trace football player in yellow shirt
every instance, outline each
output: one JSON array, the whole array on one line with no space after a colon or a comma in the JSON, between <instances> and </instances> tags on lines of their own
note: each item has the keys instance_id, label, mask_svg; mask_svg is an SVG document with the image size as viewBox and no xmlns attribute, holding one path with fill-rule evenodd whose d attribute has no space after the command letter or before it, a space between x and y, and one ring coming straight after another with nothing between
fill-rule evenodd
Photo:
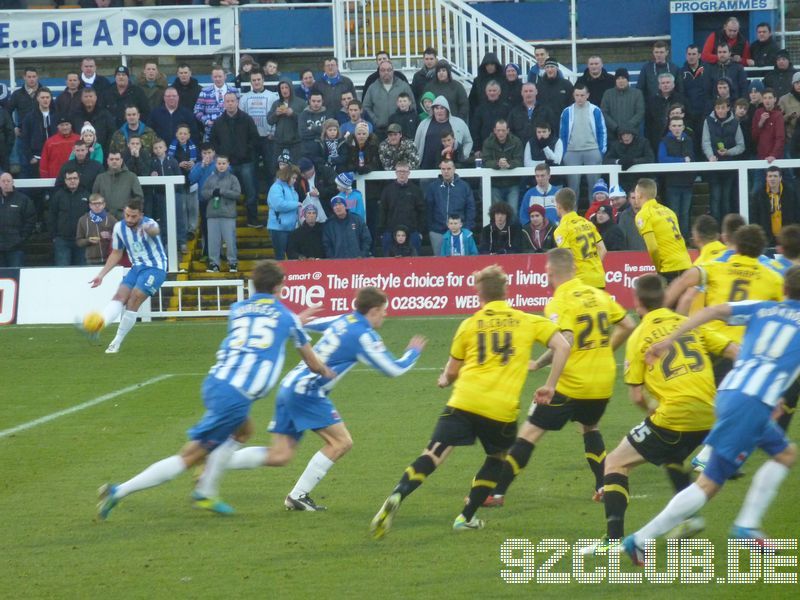
<instances>
[{"instance_id":1,"label":"football player in yellow shirt","mask_svg":"<svg viewBox=\"0 0 800 600\"><path fill-rule=\"evenodd\" d=\"M634 209L638 210L635 219L636 225L645 242L646 246L657 272L669 282L678 277L684 271L691 266L691 261L687 251L685 241L679 228L679 220L673 211L656 200L657 186L653 179L643 178L638 180L632 202Z\"/></svg>"},{"instance_id":2,"label":"football player in yellow shirt","mask_svg":"<svg viewBox=\"0 0 800 600\"><path fill-rule=\"evenodd\" d=\"M574 257L577 277L586 284L601 289L605 288L605 272L602 262L607 250L598 231L592 222L578 215L576 211L577 202L575 192L569 188L563 188L557 192L555 197L556 209L560 219L560 223L554 232L554 238L557 246L571 251Z\"/></svg>"},{"instance_id":3,"label":"football player in yellow shirt","mask_svg":"<svg viewBox=\"0 0 800 600\"><path fill-rule=\"evenodd\" d=\"M635 307L642 320L627 342L624 379L629 388L631 400L648 413L647 417L630 431L620 443L605 459L604 500L608 537L600 544L601 549L611 540L624 538L624 518L629 498L629 473L634 467L648 462L657 465L682 467L684 461L701 444L714 422L714 399L716 391L712 363L708 354L724 355L734 360L738 352L738 345L719 333L700 327L679 338L667 353L648 366L645 361L646 352L655 341L661 340L687 319L663 306L665 291L662 279L656 273L640 276L635 285ZM702 528L701 521L688 520L677 534L695 533ZM673 478L677 493L692 483L684 472L684 480L679 483ZM644 394L644 388L658 403L656 407L649 406Z\"/></svg>"},{"instance_id":4,"label":"football player in yellow shirt","mask_svg":"<svg viewBox=\"0 0 800 600\"><path fill-rule=\"evenodd\" d=\"M473 516L495 486L503 469L505 456L516 438L519 395L526 379L533 345L537 342L548 347L553 355L553 367L544 385L535 391L534 404L546 404L552 399L557 381L570 353L569 343L550 320L514 309L506 301L507 275L498 265L485 268L475 275L475 285L481 305L480 310L461 323L452 342L449 359L437 382L438 386L444 388L454 383L453 392L437 422L427 448L405 471L399 482L371 522L371 531L376 539L383 537L390 527L395 514L403 500L417 488L447 457L455 446L473 445L478 438L486 453L486 460L473 480L466 505L453 524L453 530L471 530L483 528L484 522Z\"/></svg>"},{"instance_id":5,"label":"football player in yellow shirt","mask_svg":"<svg viewBox=\"0 0 800 600\"><path fill-rule=\"evenodd\" d=\"M515 445L509 451L502 477L492 497L486 502L485 506L502 506L505 491L529 461L535 445L547 431L559 431L571 420L579 423L583 434L586 459L595 477L595 499L600 500L603 483L605 447L598 425L612 395L616 372L614 350L621 345L634 329L635 323L625 310L606 293L584 283L576 277L573 254L565 249L553 249L548 252L546 268L550 285L555 292L544 314L559 327L571 345L570 357L558 381L552 402L533 404ZM530 364L531 370L536 370L550 363L550 355L548 351Z\"/></svg>"}]
</instances>

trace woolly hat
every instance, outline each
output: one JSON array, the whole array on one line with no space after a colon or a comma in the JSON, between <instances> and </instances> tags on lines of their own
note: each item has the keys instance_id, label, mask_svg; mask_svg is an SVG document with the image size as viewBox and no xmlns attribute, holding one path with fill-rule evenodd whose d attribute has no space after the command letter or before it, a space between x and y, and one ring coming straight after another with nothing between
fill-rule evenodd
<instances>
[{"instance_id":1,"label":"woolly hat","mask_svg":"<svg viewBox=\"0 0 800 600\"><path fill-rule=\"evenodd\" d=\"M318 211L315 205L311 204L307 204L302 210L302 215L304 216L309 212L313 212L318 215Z\"/></svg>"},{"instance_id":2,"label":"woolly hat","mask_svg":"<svg viewBox=\"0 0 800 600\"><path fill-rule=\"evenodd\" d=\"M607 185L601 177L596 183L592 190L592 197L594 200L594 196L599 193L605 194L607 197L609 194L609 189Z\"/></svg>"},{"instance_id":3,"label":"woolly hat","mask_svg":"<svg viewBox=\"0 0 800 600\"><path fill-rule=\"evenodd\" d=\"M314 162L309 159L303 156L298 162L298 167L301 173L304 173L314 168Z\"/></svg>"},{"instance_id":4,"label":"woolly hat","mask_svg":"<svg viewBox=\"0 0 800 600\"><path fill-rule=\"evenodd\" d=\"M619 186L612 186L609 191L609 198L627 197L626 191Z\"/></svg>"},{"instance_id":5,"label":"woolly hat","mask_svg":"<svg viewBox=\"0 0 800 600\"><path fill-rule=\"evenodd\" d=\"M284 150L278 157L277 161L279 164L281 163L289 165L293 164L291 159L291 155L288 150Z\"/></svg>"},{"instance_id":6,"label":"woolly hat","mask_svg":"<svg viewBox=\"0 0 800 600\"><path fill-rule=\"evenodd\" d=\"M335 180L337 185L349 190L352 189L352 186L355 179L354 173L350 172L344 172L337 175Z\"/></svg>"},{"instance_id":7,"label":"woolly hat","mask_svg":"<svg viewBox=\"0 0 800 600\"><path fill-rule=\"evenodd\" d=\"M552 57L548 57L545 62L544 67L552 66L558 68L558 62Z\"/></svg>"},{"instance_id":8,"label":"woolly hat","mask_svg":"<svg viewBox=\"0 0 800 600\"><path fill-rule=\"evenodd\" d=\"M521 73L521 67L519 64L513 63L509 63L504 67L504 72L508 70L509 68L513 68L517 73L518 77Z\"/></svg>"},{"instance_id":9,"label":"woolly hat","mask_svg":"<svg viewBox=\"0 0 800 600\"><path fill-rule=\"evenodd\" d=\"M621 77L627 79L625 80L630 80L630 76L628 71L626 68L622 67L618 68L615 72L614 78L616 79Z\"/></svg>"},{"instance_id":10,"label":"woolly hat","mask_svg":"<svg viewBox=\"0 0 800 600\"><path fill-rule=\"evenodd\" d=\"M611 206L607 205L603 205L599 206L596 212L598 214L602 212L602 213L606 214L609 218L613 219L613 210Z\"/></svg>"},{"instance_id":11,"label":"woolly hat","mask_svg":"<svg viewBox=\"0 0 800 600\"><path fill-rule=\"evenodd\" d=\"M792 78L792 84L794 84L800 81L800 72L795 72Z\"/></svg>"},{"instance_id":12,"label":"woolly hat","mask_svg":"<svg viewBox=\"0 0 800 600\"><path fill-rule=\"evenodd\" d=\"M754 90L760 93L764 91L765 87L761 79L755 79L750 81L748 89L748 92Z\"/></svg>"},{"instance_id":13,"label":"woolly hat","mask_svg":"<svg viewBox=\"0 0 800 600\"><path fill-rule=\"evenodd\" d=\"M533 204L528 208L529 215L535 213L539 213L542 217L544 220L545 216L545 207L540 204Z\"/></svg>"},{"instance_id":14,"label":"woolly hat","mask_svg":"<svg viewBox=\"0 0 800 600\"><path fill-rule=\"evenodd\" d=\"M338 195L336 196L335 196L331 199L330 203L332 207L340 203L346 206L346 202L344 198Z\"/></svg>"},{"instance_id":15,"label":"woolly hat","mask_svg":"<svg viewBox=\"0 0 800 600\"><path fill-rule=\"evenodd\" d=\"M116 68L115 73L116 74L124 74L128 77L130 75L129 68L123 65L121 65Z\"/></svg>"},{"instance_id":16,"label":"woolly hat","mask_svg":"<svg viewBox=\"0 0 800 600\"><path fill-rule=\"evenodd\" d=\"M83 126L80 131L81 137L85 132L90 132L96 135L96 131L92 124L87 122Z\"/></svg>"}]
</instances>

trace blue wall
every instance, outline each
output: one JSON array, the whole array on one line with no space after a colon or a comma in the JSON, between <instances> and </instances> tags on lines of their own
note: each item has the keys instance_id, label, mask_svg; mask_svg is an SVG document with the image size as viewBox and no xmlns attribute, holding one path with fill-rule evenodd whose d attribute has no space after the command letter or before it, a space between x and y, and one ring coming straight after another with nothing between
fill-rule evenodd
<instances>
[{"instance_id":1,"label":"blue wall","mask_svg":"<svg viewBox=\"0 0 800 600\"><path fill-rule=\"evenodd\" d=\"M332 11L329 7L319 8L261 10L241 10L240 35L241 48L256 48L271 49L327 47L333 47Z\"/></svg>"}]
</instances>

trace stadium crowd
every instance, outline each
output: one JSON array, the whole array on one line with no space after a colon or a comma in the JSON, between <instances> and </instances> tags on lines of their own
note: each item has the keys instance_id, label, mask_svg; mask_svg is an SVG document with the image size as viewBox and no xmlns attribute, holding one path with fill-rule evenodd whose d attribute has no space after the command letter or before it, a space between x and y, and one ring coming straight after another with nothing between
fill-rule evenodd
<instances>
[{"instance_id":1,"label":"stadium crowd","mask_svg":"<svg viewBox=\"0 0 800 600\"><path fill-rule=\"evenodd\" d=\"M421 67L408 82L384 51L376 54L377 69L366 81L362 92L340 71L336 57L325 58L322 74L303 68L298 85L280 73L276 59L259 64L249 55L242 55L238 74L214 65L208 85L202 86L184 62L170 78L148 59L136 74L127 66L116 67L112 82L97 72L96 60L88 56L64 75L65 89L57 95L41 84L36 67L26 65L21 86L0 99L0 193L0 265L23 266L25 242L36 229L51 234L56 265L102 262L108 253L108 237L96 228L110 230L131 197L144 199L146 214L165 222L163 188L142 188L137 177L176 175L186 178L177 191L177 244L184 253L190 240L200 236L209 271L219 271L223 242L231 271L236 269L236 204L245 206L247 227L268 229L276 258L342 258L415 255L429 250L435 255L543 252L554 246L553 232L559 221L554 199L561 186L581 190L581 176L550 177L550 166L617 164L625 170L636 164L763 159L767 162L800 155L800 73L772 39L769 24L758 24L758 39L750 43L739 33L739 22L731 18L701 46L689 45L682 67L670 59L667 43L656 41L634 87L625 67L609 74L600 56L590 56L585 71L571 84L545 47L536 48L536 64L525 74L517 64L501 64L494 53L485 54L469 92L432 47L425 50ZM630 191L638 176L622 172L619 188L610 189L598 175L585 175L587 195L578 197L578 207L597 227L608 250L642 250L643 244L634 224L635 211L624 190ZM773 240L783 225L800 221L800 206L792 173L771 169L752 176L750 213ZM675 211L681 233L688 239L696 173L682 170L661 178L661 201ZM472 166L500 171L535 166L535 177L492 177L490 225L479 229L480 198L457 171ZM710 215L720 222L726 214L738 212L736 171L708 173ZM56 177L55 188L25 194L14 189L13 178ZM394 182L372 182L366 190L353 190L355 175L381 170L395 171ZM413 169L440 169L438 179L412 181ZM773 66L762 79L748 79L743 66ZM269 221L259 222L258 205L266 195Z\"/></svg>"}]
</instances>

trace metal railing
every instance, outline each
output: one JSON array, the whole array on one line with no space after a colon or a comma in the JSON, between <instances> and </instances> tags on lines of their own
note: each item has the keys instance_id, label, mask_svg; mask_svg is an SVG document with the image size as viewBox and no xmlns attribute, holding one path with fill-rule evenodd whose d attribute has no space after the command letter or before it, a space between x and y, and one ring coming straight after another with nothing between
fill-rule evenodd
<instances>
[{"instance_id":1,"label":"metal railing","mask_svg":"<svg viewBox=\"0 0 800 600\"><path fill-rule=\"evenodd\" d=\"M140 312L142 321L150 321L154 318L207 317L227 316L232 302L227 298L222 297L235 294L237 302L245 299L245 281L241 279L234 280L214 280L168 281L164 282L156 295L147 301ZM214 308L204 308L203 295L209 291L213 293L216 299L212 301ZM174 295L170 297L165 297L166 290L175 290ZM183 292L188 289L188 293Z\"/></svg>"}]
</instances>

